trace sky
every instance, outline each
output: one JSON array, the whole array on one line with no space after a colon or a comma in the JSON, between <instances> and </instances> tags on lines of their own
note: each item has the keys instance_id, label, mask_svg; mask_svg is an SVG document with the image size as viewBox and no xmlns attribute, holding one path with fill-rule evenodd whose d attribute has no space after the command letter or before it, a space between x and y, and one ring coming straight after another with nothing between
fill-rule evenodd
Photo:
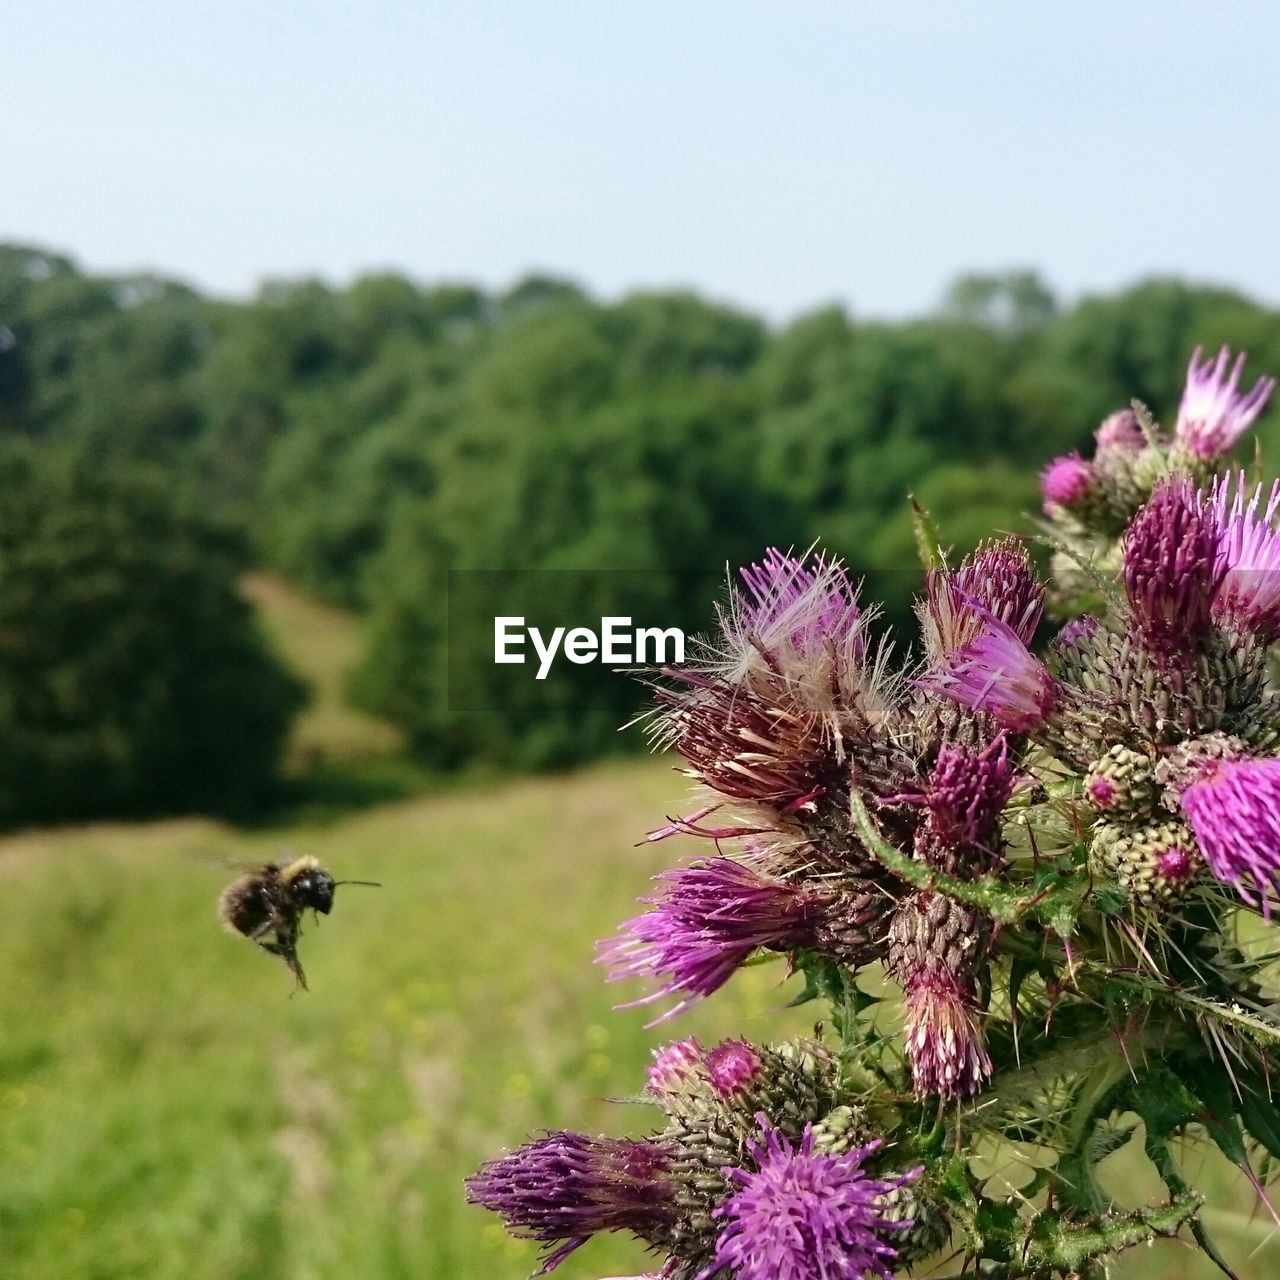
<instances>
[{"instance_id":1,"label":"sky","mask_svg":"<svg viewBox=\"0 0 1280 1280\"><path fill-rule=\"evenodd\" d=\"M1267 3L921 0L894 5L853 0L407 0L93 4L46 2L9 7L0 30L0 237L62 250L93 270L155 269L224 296L246 296L264 279L315 274L340 284L369 269L503 287L532 270L571 277L608 298L634 288L685 286L781 320L833 300L866 317L926 312L958 273L1034 266L1065 299L1161 273L1230 286L1280 304L1280 254L1277 250L1280 7Z\"/></svg>"}]
</instances>

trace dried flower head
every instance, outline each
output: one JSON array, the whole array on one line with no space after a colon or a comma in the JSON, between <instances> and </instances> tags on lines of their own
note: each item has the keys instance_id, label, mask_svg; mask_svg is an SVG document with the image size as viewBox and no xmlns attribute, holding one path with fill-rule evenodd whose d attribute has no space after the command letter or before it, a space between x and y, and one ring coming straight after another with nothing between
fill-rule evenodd
<instances>
[{"instance_id":1,"label":"dried flower head","mask_svg":"<svg viewBox=\"0 0 1280 1280\"><path fill-rule=\"evenodd\" d=\"M726 616L725 637L744 654L755 648L770 654L791 652L805 659L829 645L841 646L852 639L856 653L860 644L858 590L840 562L817 555L807 562L770 547L761 563L748 566L740 571L747 591L734 597L735 606Z\"/></svg>"},{"instance_id":2,"label":"dried flower head","mask_svg":"<svg viewBox=\"0 0 1280 1280\"><path fill-rule=\"evenodd\" d=\"M919 968L905 978L906 1013L905 1044L915 1090L922 1097L940 1095L950 1098L964 1098L976 1093L992 1071L972 990L956 975L939 969Z\"/></svg>"}]
</instances>

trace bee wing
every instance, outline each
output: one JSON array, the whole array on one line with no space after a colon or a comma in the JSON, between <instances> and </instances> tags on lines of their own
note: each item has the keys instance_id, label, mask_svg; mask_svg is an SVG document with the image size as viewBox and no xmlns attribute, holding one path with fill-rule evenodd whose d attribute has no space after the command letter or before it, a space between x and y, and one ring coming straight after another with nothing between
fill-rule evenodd
<instances>
[{"instance_id":1,"label":"bee wing","mask_svg":"<svg viewBox=\"0 0 1280 1280\"><path fill-rule=\"evenodd\" d=\"M266 864L261 861L249 861L219 850L202 849L191 852L189 856L203 865L221 871L233 871L241 875L260 872Z\"/></svg>"}]
</instances>

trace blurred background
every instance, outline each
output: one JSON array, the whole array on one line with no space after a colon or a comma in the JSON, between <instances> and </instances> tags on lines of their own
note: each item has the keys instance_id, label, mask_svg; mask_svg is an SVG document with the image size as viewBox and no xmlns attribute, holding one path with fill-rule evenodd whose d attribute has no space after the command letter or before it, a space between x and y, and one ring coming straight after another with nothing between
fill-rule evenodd
<instances>
[{"instance_id":1,"label":"blurred background","mask_svg":"<svg viewBox=\"0 0 1280 1280\"><path fill-rule=\"evenodd\" d=\"M449 574L514 570L554 617L633 612L694 630L711 622L711 583L767 547L822 544L848 560L908 646L913 554L905 493L914 491L958 550L998 530L1028 530L1039 468L1136 396L1170 422L1194 346L1247 348L1251 373L1280 372L1280 261L1273 248L1276 12L1230 5L1211 31L1199 6L1137 7L806 3L481 3L33 6L6 15L0 176L0 1229L3 1276L415 1280L526 1275L536 1254L461 1200L464 1174L540 1125L623 1131L646 1118L629 1107L651 1047L672 1034L781 1036L806 1024L778 967L757 968L671 1029L645 1031L643 1010L615 1011L590 956L679 849L634 846L686 800L684 782L623 723L644 706L636 683L580 668L543 688L470 678L466 698L450 697ZM295 998L280 962L219 931L214 908L231 860L263 863L296 849L385 888L347 890L302 947L313 991ZM1245 1280L1280 1268L1276 1226L1212 1160L1210 1221ZM566 1280L644 1269L633 1244L600 1240L563 1265ZM1116 1268L1133 1277L1210 1275L1189 1247L1171 1243ZM1127 1200L1156 1191L1124 1152L1114 1182ZM1273 410L1257 435L1273 457L1280 421Z\"/></svg>"}]
</instances>

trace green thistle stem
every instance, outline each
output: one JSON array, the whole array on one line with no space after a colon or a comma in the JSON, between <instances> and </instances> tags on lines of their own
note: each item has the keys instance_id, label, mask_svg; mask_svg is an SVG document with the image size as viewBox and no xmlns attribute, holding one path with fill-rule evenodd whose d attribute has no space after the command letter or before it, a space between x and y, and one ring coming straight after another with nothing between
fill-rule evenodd
<instances>
[{"instance_id":1,"label":"green thistle stem","mask_svg":"<svg viewBox=\"0 0 1280 1280\"><path fill-rule=\"evenodd\" d=\"M860 795L855 790L850 797L850 815L853 825L866 849L884 866L905 882L919 889L933 889L963 903L981 908L1000 924L1011 924L1030 916L1040 919L1060 934L1069 932L1085 890L1083 875L1072 873L1061 874L1059 883L1028 893L1025 887L1012 886L993 874L970 880L959 879L911 857L885 840Z\"/></svg>"}]
</instances>

